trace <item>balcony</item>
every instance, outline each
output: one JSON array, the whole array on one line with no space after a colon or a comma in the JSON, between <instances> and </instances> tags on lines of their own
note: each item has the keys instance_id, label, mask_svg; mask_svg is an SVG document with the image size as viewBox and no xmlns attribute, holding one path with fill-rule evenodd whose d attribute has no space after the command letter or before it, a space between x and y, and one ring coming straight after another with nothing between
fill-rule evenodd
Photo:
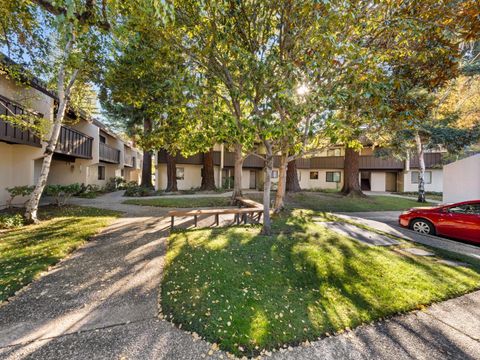
<instances>
[{"instance_id":1,"label":"balcony","mask_svg":"<svg viewBox=\"0 0 480 360\"><path fill-rule=\"evenodd\" d=\"M135 157L131 155L125 154L124 159L124 166L129 167L135 168L136 166L136 159Z\"/></svg>"},{"instance_id":2,"label":"balcony","mask_svg":"<svg viewBox=\"0 0 480 360\"><path fill-rule=\"evenodd\" d=\"M90 159L92 158L92 150L93 138L78 131L65 126L62 126L56 148L55 153L67 155L79 158Z\"/></svg>"},{"instance_id":3,"label":"balcony","mask_svg":"<svg viewBox=\"0 0 480 360\"><path fill-rule=\"evenodd\" d=\"M99 143L99 160L105 162L109 163L118 164L120 163L120 150L114 148L104 143Z\"/></svg>"},{"instance_id":4,"label":"balcony","mask_svg":"<svg viewBox=\"0 0 480 360\"><path fill-rule=\"evenodd\" d=\"M20 144L32 146L37 147L41 147L41 143L40 138L36 136L33 132L27 129L22 129L4 120L0 119L0 141L6 142L12 144ZM10 115L14 114L23 115L25 112L23 108L18 104L4 97L0 96L0 115Z\"/></svg>"}]
</instances>

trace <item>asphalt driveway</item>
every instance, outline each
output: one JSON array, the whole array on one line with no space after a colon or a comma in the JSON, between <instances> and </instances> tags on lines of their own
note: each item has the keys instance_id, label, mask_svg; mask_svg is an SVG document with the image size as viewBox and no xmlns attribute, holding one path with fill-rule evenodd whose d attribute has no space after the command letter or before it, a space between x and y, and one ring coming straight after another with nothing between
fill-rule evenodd
<instances>
[{"instance_id":1,"label":"asphalt driveway","mask_svg":"<svg viewBox=\"0 0 480 360\"><path fill-rule=\"evenodd\" d=\"M450 251L475 258L480 260L480 247L475 246L437 236L427 235L423 235L402 227L398 223L398 216L402 213L399 211L381 211L377 212L360 212L338 213L336 215L342 218L362 224L383 232L411 241L436 248Z\"/></svg>"}]
</instances>

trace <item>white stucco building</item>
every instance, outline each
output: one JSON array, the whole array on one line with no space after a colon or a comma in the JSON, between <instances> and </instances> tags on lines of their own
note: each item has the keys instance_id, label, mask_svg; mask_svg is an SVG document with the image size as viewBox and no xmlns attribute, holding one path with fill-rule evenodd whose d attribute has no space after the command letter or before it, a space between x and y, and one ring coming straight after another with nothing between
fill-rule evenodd
<instances>
[{"instance_id":1,"label":"white stucco building","mask_svg":"<svg viewBox=\"0 0 480 360\"><path fill-rule=\"evenodd\" d=\"M140 182L142 155L140 151L111 131L101 122L69 111L62 127L51 165L47 184L95 184L103 187L111 177L122 176L128 181ZM40 174L46 142L36 136L32 131L23 129L4 119L0 119L0 209L4 206L9 197L6 188L35 184ZM52 125L57 97L49 91L37 80L30 80L28 84L19 83L5 75L0 75L0 114L9 116L27 114L42 120L48 130ZM15 199L17 204L23 203L26 199Z\"/></svg>"},{"instance_id":2,"label":"white stucco building","mask_svg":"<svg viewBox=\"0 0 480 360\"><path fill-rule=\"evenodd\" d=\"M448 203L480 199L480 154L477 154L451 163L444 166L444 182L443 201Z\"/></svg>"},{"instance_id":3,"label":"white stucco building","mask_svg":"<svg viewBox=\"0 0 480 360\"><path fill-rule=\"evenodd\" d=\"M360 152L360 168L359 181L363 191L391 192L418 191L418 159L413 157L405 161L392 158L379 158L373 155L373 150L367 147ZM333 148L320 152L314 157L296 160L298 179L302 189L341 189L343 185L344 150L340 147ZM203 154L198 154L186 158L176 155L177 179L178 190L187 190L197 188L201 185L203 162ZM214 163L215 181L217 187L229 187L233 186L234 153L222 145L214 145ZM441 166L442 154L437 152L426 152L425 157L426 166L425 183L426 191L442 192L443 186L443 172ZM256 156L250 155L243 161L242 188L247 189L262 189L264 176L263 169L264 165L262 159ZM158 161L156 171L156 189L166 189L167 181L166 153L162 150L157 156ZM279 156L274 157L273 183L278 182L278 176Z\"/></svg>"}]
</instances>

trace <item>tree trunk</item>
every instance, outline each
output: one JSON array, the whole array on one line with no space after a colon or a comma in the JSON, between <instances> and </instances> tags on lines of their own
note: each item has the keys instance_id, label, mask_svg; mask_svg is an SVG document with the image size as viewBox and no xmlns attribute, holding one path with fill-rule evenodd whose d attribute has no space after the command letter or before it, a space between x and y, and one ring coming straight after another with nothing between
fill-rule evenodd
<instances>
[{"instance_id":1,"label":"tree trunk","mask_svg":"<svg viewBox=\"0 0 480 360\"><path fill-rule=\"evenodd\" d=\"M262 235L270 235L271 233L270 205L271 177L273 166L273 158L272 147L269 141L264 141L266 149L265 175L263 198L264 216L262 231Z\"/></svg>"},{"instance_id":2,"label":"tree trunk","mask_svg":"<svg viewBox=\"0 0 480 360\"><path fill-rule=\"evenodd\" d=\"M287 155L282 154L280 159L279 172L279 176L277 189L274 208L274 213L279 213L283 210L284 206L284 200L286 189L286 176L288 163L287 162Z\"/></svg>"},{"instance_id":3,"label":"tree trunk","mask_svg":"<svg viewBox=\"0 0 480 360\"><path fill-rule=\"evenodd\" d=\"M291 160L288 164L286 175L286 191L289 192L297 192L301 191L301 188L299 183L296 165L296 160Z\"/></svg>"},{"instance_id":4,"label":"tree trunk","mask_svg":"<svg viewBox=\"0 0 480 360\"><path fill-rule=\"evenodd\" d=\"M143 158L142 171L141 186L148 188L153 188L152 177L152 153L150 149L144 149ZM144 118L143 125L144 135L150 134L152 127L152 121L148 118Z\"/></svg>"},{"instance_id":5,"label":"tree trunk","mask_svg":"<svg viewBox=\"0 0 480 360\"><path fill-rule=\"evenodd\" d=\"M165 191L168 192L176 192L178 191L176 174L176 161L175 156L173 156L169 153L167 153L167 186Z\"/></svg>"},{"instance_id":6,"label":"tree trunk","mask_svg":"<svg viewBox=\"0 0 480 360\"><path fill-rule=\"evenodd\" d=\"M234 144L234 156L235 160L234 165L234 187L232 196L232 200L236 200L234 199L242 196L242 180L243 164L244 160L242 150L242 144Z\"/></svg>"},{"instance_id":7,"label":"tree trunk","mask_svg":"<svg viewBox=\"0 0 480 360\"><path fill-rule=\"evenodd\" d=\"M360 157L358 152L354 149L347 146L345 148L344 173L344 183L343 187L341 191L343 195L353 197L365 197L361 189L359 179L359 161Z\"/></svg>"},{"instance_id":8,"label":"tree trunk","mask_svg":"<svg viewBox=\"0 0 480 360\"><path fill-rule=\"evenodd\" d=\"M207 152L203 154L203 174L202 179L201 186L200 190L216 190L214 172L213 152L213 148Z\"/></svg>"},{"instance_id":9,"label":"tree trunk","mask_svg":"<svg viewBox=\"0 0 480 360\"><path fill-rule=\"evenodd\" d=\"M416 132L415 137L416 146L417 150L417 154L419 163L419 167L420 173L419 171L418 193L418 197L417 201L421 203L425 203L426 201L425 190L425 170L424 151L422 142L420 136L418 132Z\"/></svg>"},{"instance_id":10,"label":"tree trunk","mask_svg":"<svg viewBox=\"0 0 480 360\"><path fill-rule=\"evenodd\" d=\"M40 175L33 191L26 205L26 211L24 216L27 223L38 223L37 213L40 199L46 184L51 164L52 159L58 140L62 124L65 114L71 89L78 75L79 69L75 69L66 87L65 86L65 64L61 63L58 73L57 86L59 103L52 130L45 151ZM64 54L65 58L69 57L75 38L73 33L66 46Z\"/></svg>"}]
</instances>

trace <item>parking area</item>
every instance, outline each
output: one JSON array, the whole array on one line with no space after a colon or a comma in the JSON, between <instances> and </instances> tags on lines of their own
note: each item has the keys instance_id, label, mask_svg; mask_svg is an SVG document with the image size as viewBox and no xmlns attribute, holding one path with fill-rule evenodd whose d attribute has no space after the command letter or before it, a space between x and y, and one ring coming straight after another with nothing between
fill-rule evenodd
<instances>
[{"instance_id":1,"label":"parking area","mask_svg":"<svg viewBox=\"0 0 480 360\"><path fill-rule=\"evenodd\" d=\"M436 248L450 251L478 259L480 260L480 247L436 236L427 235L423 235L402 227L398 225L398 216L402 213L399 211L375 211L373 212L360 212L336 213L335 215L350 221L353 221L383 232L411 241Z\"/></svg>"}]
</instances>

